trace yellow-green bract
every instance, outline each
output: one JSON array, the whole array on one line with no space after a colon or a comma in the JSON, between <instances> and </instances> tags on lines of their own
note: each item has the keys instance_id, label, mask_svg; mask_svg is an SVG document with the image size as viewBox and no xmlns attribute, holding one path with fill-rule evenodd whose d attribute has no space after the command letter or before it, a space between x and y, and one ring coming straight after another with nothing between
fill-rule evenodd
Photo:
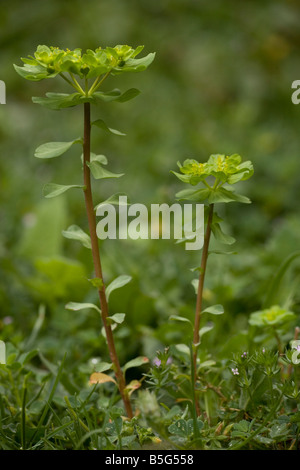
<instances>
[{"instance_id":1,"label":"yellow-green bract","mask_svg":"<svg viewBox=\"0 0 300 470\"><path fill-rule=\"evenodd\" d=\"M239 181L249 179L253 174L253 166L251 162L247 161L242 163L242 159L240 155L236 154L229 156L219 154L215 154L210 156L207 162L201 163L193 159L186 159L182 166L179 162L178 165L182 174L186 175L183 179L184 181L194 185L204 180L210 176L212 176L224 183L233 184Z\"/></svg>"},{"instance_id":2,"label":"yellow-green bract","mask_svg":"<svg viewBox=\"0 0 300 470\"><path fill-rule=\"evenodd\" d=\"M247 180L252 176L254 171L251 161L242 162L241 156L237 154L229 156L219 154L215 154L210 156L207 162L201 163L193 159L186 159L182 165L178 162L180 173L172 171L175 176L183 182L195 186L202 182L202 187L196 189L184 189L175 195L180 200L188 200L196 202L202 202L206 201L210 204L234 202L248 203L252 202L248 198L242 195L235 193L231 185L243 180Z\"/></svg>"},{"instance_id":3,"label":"yellow-green bract","mask_svg":"<svg viewBox=\"0 0 300 470\"><path fill-rule=\"evenodd\" d=\"M271 326L278 327L290 322L290 321L295 319L295 313L276 305L266 309L252 313L249 320L249 324L255 326L260 327L264 327Z\"/></svg>"},{"instance_id":4,"label":"yellow-green bract","mask_svg":"<svg viewBox=\"0 0 300 470\"><path fill-rule=\"evenodd\" d=\"M127 45L118 45L114 47L107 47L103 50L100 46L95 50L88 50L83 53L81 49L69 50L70 49L63 50L55 47L43 45L39 45L33 56L29 56L21 59L24 64L22 67L15 65L15 69L23 78L34 81L38 81L48 78L52 78L59 74L67 73L75 75L81 78L95 78L104 74L111 73L114 75L129 72L139 72L145 70L152 62L156 53L150 53L144 57L136 60L136 56L143 50L144 46L139 46L135 49Z\"/></svg>"}]
</instances>

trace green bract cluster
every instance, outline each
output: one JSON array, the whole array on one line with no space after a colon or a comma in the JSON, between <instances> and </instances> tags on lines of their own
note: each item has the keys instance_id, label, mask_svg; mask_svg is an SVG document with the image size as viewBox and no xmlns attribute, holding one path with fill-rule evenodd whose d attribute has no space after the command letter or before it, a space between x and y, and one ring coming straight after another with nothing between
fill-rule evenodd
<instances>
[{"instance_id":1,"label":"green bract cluster","mask_svg":"<svg viewBox=\"0 0 300 470\"><path fill-rule=\"evenodd\" d=\"M253 326L262 327L260 328L267 327L280 327L286 324L295 319L295 314L288 310L276 305L266 309L252 313L249 320L249 324Z\"/></svg>"},{"instance_id":2,"label":"green bract cluster","mask_svg":"<svg viewBox=\"0 0 300 470\"><path fill-rule=\"evenodd\" d=\"M209 176L213 176L218 179L223 183L233 184L239 181L248 179L253 173L253 167L251 162L249 161L241 163L242 160L239 154L228 156L216 154L217 155L211 155L209 159L206 163L200 163L195 160L187 159L184 163L182 167L180 163L178 163L181 172L186 175L185 181L193 185L197 184L199 182L204 180Z\"/></svg>"},{"instance_id":3,"label":"green bract cluster","mask_svg":"<svg viewBox=\"0 0 300 470\"><path fill-rule=\"evenodd\" d=\"M62 50L57 47L49 47L41 44L37 49L33 56L21 59L24 63L23 67L15 66L16 71L22 76L28 80L37 81L54 77L58 74L64 73L68 73L76 75L80 78L94 78L107 73L119 74L125 72L137 72L145 70L152 62L155 54L151 53L140 59L134 59L143 49L142 45L135 49L126 45L118 45L114 47L98 48L94 51L89 49L83 54L81 49L69 50Z\"/></svg>"},{"instance_id":4,"label":"green bract cluster","mask_svg":"<svg viewBox=\"0 0 300 470\"><path fill-rule=\"evenodd\" d=\"M178 165L181 173L173 172L182 182L195 186L200 183L204 184L201 189L194 190L184 190L176 194L178 198L201 202L206 200L210 203L227 202L234 201L248 203L251 201L244 196L236 194L233 189L227 185L232 185L240 181L249 179L253 174L253 164L249 161L242 162L241 156L237 154L229 156L219 154L215 154L210 156L207 162L201 163L193 159L188 159L184 161L183 165L178 161ZM226 187L222 186L227 183Z\"/></svg>"},{"instance_id":5,"label":"green bract cluster","mask_svg":"<svg viewBox=\"0 0 300 470\"><path fill-rule=\"evenodd\" d=\"M105 79L110 75L116 75L129 72L142 72L154 61L155 53L150 53L144 57L136 59L137 55L142 51L144 46L139 46L135 49L127 45L118 45L114 47L98 48L94 51L90 49L83 53L81 49L69 50L62 50L56 47L40 45L32 57L22 58L23 66L14 65L16 72L27 80L38 81L59 76L77 91L71 94L47 92L45 97L33 97L34 102L51 109L60 109L74 106L88 102L96 104L102 101L115 101L124 102L133 98L139 94L139 90L132 88L123 93L118 88L107 92L97 91Z\"/></svg>"}]
</instances>

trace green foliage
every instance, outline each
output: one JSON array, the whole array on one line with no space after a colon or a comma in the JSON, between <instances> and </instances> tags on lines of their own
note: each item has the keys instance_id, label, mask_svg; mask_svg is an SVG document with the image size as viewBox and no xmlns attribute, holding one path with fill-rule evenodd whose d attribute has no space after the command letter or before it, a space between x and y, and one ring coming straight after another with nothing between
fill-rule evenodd
<instances>
[{"instance_id":1,"label":"green foliage","mask_svg":"<svg viewBox=\"0 0 300 470\"><path fill-rule=\"evenodd\" d=\"M83 12L80 2L28 0L2 9L1 45L3 54L2 79L7 83L7 104L0 107L1 160L0 167L1 188L0 285L0 338L6 342L7 364L0 367L0 449L83 450L108 449L204 449L295 450L299 448L299 365L292 362L291 340L296 337L299 320L299 258L292 256L300 249L298 193L299 106L292 105L290 84L298 74L299 6L296 2L265 1L263 10L258 2L246 0L229 9L226 2L148 2L143 0L104 2L91 0ZM114 331L122 365L139 356L148 356L150 364L127 370L128 379L140 379L143 385L131 396L139 414L130 422L119 419L122 414L115 384L87 385L89 375L96 371L112 373L103 338L99 337L99 314L93 310L66 310L64 306L71 298L79 303L97 303L95 287L102 286L99 278L89 279L92 269L85 243L73 243L82 235L66 228L75 222L84 229L85 223L81 216L82 191L70 191L65 195L40 202L42 184L63 179L60 159L42 162L29 159L39 141L70 140L82 133L75 106L88 102L99 105L94 118L129 134L125 139L103 127L95 129L94 141L105 155L120 155L126 177L93 181L97 202L118 203L118 194L129 192L132 200L169 203L178 190L194 202L224 201L216 207L223 220L215 220L202 308L222 303L225 314L215 317L204 313L200 336L198 393L203 424L198 441L192 432L184 438L168 431L177 421L192 422L189 345L195 298L190 267L200 264L195 255L170 242L101 242L107 250L103 266L109 280L127 271L134 280L110 296L111 316L126 311L126 320ZM99 39L115 45L125 37L133 44L146 43L148 50L158 50L158 59L139 84L144 97L127 104L126 99L139 93L135 88L125 93L115 88L120 77L111 75L111 88L98 89L87 99L67 71L61 73L72 82L72 90L58 73L55 80L36 81L33 102L61 112L49 113L29 104L33 84L18 77L11 64L18 61L19 51L33 50L43 34L45 43L66 44L75 52L78 43L87 49L98 47ZM237 150L255 165L255 178L237 182L227 193L211 195L202 182L181 192L180 182L167 173L183 156L197 154L200 162L221 147L228 156ZM74 281L63 294L48 302L56 285L35 268L35 259L45 256L79 260L85 272L80 282ZM249 325L250 315L275 306L294 313L292 320L275 327ZM76 154L80 148L75 144L63 160L65 184L79 182ZM250 206L226 203L240 192L241 186L254 203ZM167 346L173 363L153 365L157 350ZM46 299L27 283L42 276L48 291ZM237 256L214 256L223 252L222 242L235 243ZM141 379L152 369L159 384L166 379L162 388ZM83 52L62 66L68 68L82 61ZM43 66L33 72L51 79L51 71ZM110 172L124 171L110 159ZM129 74L123 73L124 86L131 87ZM85 93L85 78L75 77ZM70 233L71 242L61 237L62 231ZM63 94L55 92L60 80ZM63 19L68 18L68 28L62 28ZM93 53L85 60L93 65ZM180 178L190 177L178 170ZM61 369L64 351L68 354ZM97 77L88 78L91 85Z\"/></svg>"},{"instance_id":2,"label":"green foliage","mask_svg":"<svg viewBox=\"0 0 300 470\"><path fill-rule=\"evenodd\" d=\"M79 76L79 78L94 78L108 73L119 74L126 72L139 72L144 70L150 65L156 55L152 53L141 59L134 59L142 50L144 46L140 46L135 49L125 45L118 45L113 48L107 47L105 50L100 47L93 51L89 49L83 55L81 49L69 50L62 50L57 47L50 47L43 45L39 45L34 55L27 58L21 58L24 64L22 67L14 65L15 69L24 79L35 81L39 81L48 78L53 78L57 75L65 72Z\"/></svg>"},{"instance_id":3,"label":"green foliage","mask_svg":"<svg viewBox=\"0 0 300 470\"><path fill-rule=\"evenodd\" d=\"M257 326L261 328L266 327L279 327L295 319L295 314L292 312L278 306L273 306L269 308L261 311L252 313L249 320L250 325Z\"/></svg>"},{"instance_id":4,"label":"green foliage","mask_svg":"<svg viewBox=\"0 0 300 470\"><path fill-rule=\"evenodd\" d=\"M252 163L249 161L243 162L240 156L236 154L230 156L218 155L211 155L206 163L200 163L195 160L189 159L184 161L182 166L179 161L178 164L181 174L173 171L172 173L180 180L193 186L201 183L206 187L195 190L185 190L181 191L176 195L179 200L190 200L196 202L202 202L206 201L210 204L234 202L250 203L250 200L246 197L235 193L233 189L229 186L223 188L223 184L232 185L250 178L254 172ZM213 182L210 182L212 176Z\"/></svg>"}]
</instances>

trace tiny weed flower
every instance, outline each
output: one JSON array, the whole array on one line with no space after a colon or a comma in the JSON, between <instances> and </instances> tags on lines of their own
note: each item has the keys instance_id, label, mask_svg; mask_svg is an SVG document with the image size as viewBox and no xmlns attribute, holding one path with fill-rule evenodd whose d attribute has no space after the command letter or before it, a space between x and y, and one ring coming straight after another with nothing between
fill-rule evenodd
<instances>
[{"instance_id":1,"label":"tiny weed flower","mask_svg":"<svg viewBox=\"0 0 300 470\"><path fill-rule=\"evenodd\" d=\"M231 370L234 376L235 375L239 375L239 373L238 368L232 368Z\"/></svg>"},{"instance_id":2,"label":"tiny weed flower","mask_svg":"<svg viewBox=\"0 0 300 470\"><path fill-rule=\"evenodd\" d=\"M161 365L161 360L156 357L153 361L153 363L156 367L160 367Z\"/></svg>"}]
</instances>

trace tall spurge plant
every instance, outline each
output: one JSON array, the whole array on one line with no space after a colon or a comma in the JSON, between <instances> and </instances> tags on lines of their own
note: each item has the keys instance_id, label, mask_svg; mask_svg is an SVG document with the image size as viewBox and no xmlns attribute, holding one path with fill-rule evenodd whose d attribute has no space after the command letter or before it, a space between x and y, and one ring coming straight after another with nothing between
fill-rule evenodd
<instances>
[{"instance_id":1,"label":"tall spurge plant","mask_svg":"<svg viewBox=\"0 0 300 470\"><path fill-rule=\"evenodd\" d=\"M250 203L251 201L246 197L236 193L233 187L234 184L247 179L251 177L253 173L253 164L249 161L243 162L240 156L236 154L229 156L216 154L211 156L205 164L192 159L185 160L183 164L178 163L180 173L173 172L181 181L192 186L198 186L197 189L186 189L181 191L176 195L179 200L187 200L205 204L205 220L206 226L201 259L201 264L199 268L199 277L197 285L197 296L193 331L192 354L192 363L194 382L193 386L195 397L195 404L198 414L200 413L198 401L196 398L195 384L197 379L197 360L200 342L200 323L202 314L206 313L219 314L224 312L222 305L217 305L209 307L203 310L203 290L209 252L209 246L212 232L217 241L230 245L235 242L234 238L224 233L220 224L222 220L217 214L215 208L216 204L233 202Z\"/></svg>"},{"instance_id":2,"label":"tall spurge plant","mask_svg":"<svg viewBox=\"0 0 300 470\"><path fill-rule=\"evenodd\" d=\"M143 45L134 49L126 45L88 50L82 54L81 48L71 51L43 45L38 47L34 55L22 59L24 66L14 66L17 73L27 80L36 81L59 77L69 84L76 91L70 94L62 93L46 93L46 97L33 97L33 102L55 110L81 105L84 111L84 137L65 142L52 142L44 144L38 147L35 152L35 157L48 159L60 156L75 144L80 144L83 148L83 185L61 185L50 183L44 186L44 196L49 197L54 197L72 188L81 188L84 192L85 204L89 230L89 235L76 225L71 226L64 234L67 238L80 240L86 247L91 248L94 266L95 276L91 281L98 291L101 310L93 304L81 304L69 303L68 308L76 310L90 306L100 311L110 356L119 390L129 419L133 416L132 408L129 397L130 393L125 381L124 372L121 368L116 349L111 325L123 321L123 314L116 314L109 318L108 299L103 276L97 234L91 183L91 172L95 179L116 178L123 175L110 172L102 166L108 163L105 156L91 153L91 125L93 124L113 134L121 134L118 130L109 128L101 118L91 123L91 105L97 105L112 101L123 102L130 100L139 94L138 89L132 88L122 93L117 88L110 91L101 91L101 85L111 75L118 75L129 72L137 72L144 71L153 61L155 54L151 53L140 59L135 58L142 51ZM110 291L128 282L128 277L124 276L110 284ZM103 381L108 380L110 376L102 377Z\"/></svg>"}]
</instances>

